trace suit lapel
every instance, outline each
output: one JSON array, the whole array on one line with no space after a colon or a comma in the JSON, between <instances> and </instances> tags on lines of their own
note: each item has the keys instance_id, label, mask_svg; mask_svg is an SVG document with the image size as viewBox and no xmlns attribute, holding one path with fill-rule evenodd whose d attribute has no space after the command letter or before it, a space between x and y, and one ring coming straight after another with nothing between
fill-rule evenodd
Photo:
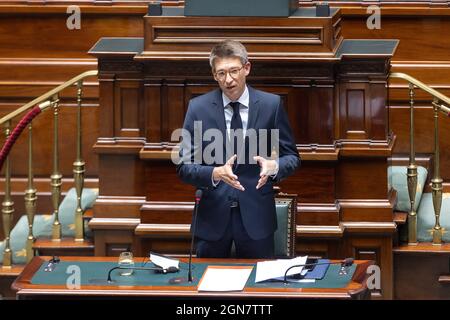
<instances>
[{"instance_id":1,"label":"suit lapel","mask_svg":"<svg viewBox=\"0 0 450 320\"><path fill-rule=\"evenodd\" d=\"M259 102L259 97L256 90L249 86L248 85L249 95L249 114L247 126L247 130L252 128L253 129L254 129L256 124L259 112L260 107Z\"/></svg>"},{"instance_id":2,"label":"suit lapel","mask_svg":"<svg viewBox=\"0 0 450 320\"><path fill-rule=\"evenodd\" d=\"M222 95L221 89L217 89L214 94L212 103L214 110L213 115L217 125L217 128L221 131L223 139L224 155L224 157L226 157L225 153L227 141L228 141L228 137L226 127L225 115L224 110ZM225 162L228 159L224 159Z\"/></svg>"}]
</instances>

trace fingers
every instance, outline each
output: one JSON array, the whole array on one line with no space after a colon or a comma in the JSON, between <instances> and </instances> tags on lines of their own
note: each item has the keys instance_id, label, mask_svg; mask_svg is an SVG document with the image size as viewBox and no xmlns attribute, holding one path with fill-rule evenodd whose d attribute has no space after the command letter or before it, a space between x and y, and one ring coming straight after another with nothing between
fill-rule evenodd
<instances>
[{"instance_id":1,"label":"fingers","mask_svg":"<svg viewBox=\"0 0 450 320\"><path fill-rule=\"evenodd\" d=\"M237 179L237 178L234 174L233 176L225 175L222 179L223 181L234 188L235 188L241 191L245 191L245 189L240 183Z\"/></svg>"},{"instance_id":2,"label":"fingers","mask_svg":"<svg viewBox=\"0 0 450 320\"><path fill-rule=\"evenodd\" d=\"M263 157L259 156L255 156L254 155L253 160L257 161L260 166L262 166L265 160Z\"/></svg>"},{"instance_id":3,"label":"fingers","mask_svg":"<svg viewBox=\"0 0 450 320\"><path fill-rule=\"evenodd\" d=\"M239 190L241 191L245 191L245 188L241 185L239 181L235 180L234 181L230 181L228 184L234 188Z\"/></svg>"},{"instance_id":4,"label":"fingers","mask_svg":"<svg viewBox=\"0 0 450 320\"><path fill-rule=\"evenodd\" d=\"M227 160L226 164L232 166L234 163L237 157L236 153L235 155L234 155L229 159Z\"/></svg>"},{"instance_id":5,"label":"fingers","mask_svg":"<svg viewBox=\"0 0 450 320\"><path fill-rule=\"evenodd\" d=\"M258 181L258 183L256 187L256 189L258 189L265 185L268 179L268 176L266 175L262 176L261 177Z\"/></svg>"},{"instance_id":6,"label":"fingers","mask_svg":"<svg viewBox=\"0 0 450 320\"><path fill-rule=\"evenodd\" d=\"M257 161L261 168L260 175L260 177L266 176L268 172L268 170L267 163L268 163L266 159L260 156L255 156L252 158L256 161Z\"/></svg>"},{"instance_id":7,"label":"fingers","mask_svg":"<svg viewBox=\"0 0 450 320\"><path fill-rule=\"evenodd\" d=\"M222 180L229 185L239 190L243 191L245 190L238 180L238 176L234 174L232 170L232 164L236 158L236 154L235 156L231 157L227 162L228 165L222 166L223 170L221 174L221 180Z\"/></svg>"}]
</instances>

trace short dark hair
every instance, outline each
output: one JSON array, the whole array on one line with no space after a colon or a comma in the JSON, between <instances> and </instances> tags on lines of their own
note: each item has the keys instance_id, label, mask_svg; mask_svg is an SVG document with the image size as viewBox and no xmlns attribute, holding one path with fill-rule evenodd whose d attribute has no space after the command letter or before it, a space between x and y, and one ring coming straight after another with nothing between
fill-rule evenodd
<instances>
[{"instance_id":1,"label":"short dark hair","mask_svg":"<svg viewBox=\"0 0 450 320\"><path fill-rule=\"evenodd\" d=\"M236 57L240 59L243 65L248 62L248 54L246 49L244 45L237 41L233 40L224 40L213 47L211 51L209 59L210 61L210 65L214 70L214 63L217 58L225 58Z\"/></svg>"}]
</instances>

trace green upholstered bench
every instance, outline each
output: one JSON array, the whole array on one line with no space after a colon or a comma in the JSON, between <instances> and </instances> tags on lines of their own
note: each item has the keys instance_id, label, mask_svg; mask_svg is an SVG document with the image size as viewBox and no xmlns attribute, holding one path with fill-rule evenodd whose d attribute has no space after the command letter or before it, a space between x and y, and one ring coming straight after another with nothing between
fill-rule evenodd
<instances>
[{"instance_id":1,"label":"green upholstered bench","mask_svg":"<svg viewBox=\"0 0 450 320\"><path fill-rule=\"evenodd\" d=\"M11 231L10 238L10 245L12 252L12 260L13 264L22 264L26 263L26 242L28 235L28 220L26 215L23 215ZM74 237L74 217L77 204L76 201L76 190L71 188L66 195L60 204L59 209L59 217L61 225L61 231L62 237ZM33 226L33 234L35 238L42 237L50 237L52 234L52 226L54 219L54 215L49 214L47 215L35 215ZM82 196L82 206L83 210L87 209L92 207L98 195L98 189L84 188ZM3 260L4 241L0 242L0 264ZM88 238L91 233L85 222L85 233Z\"/></svg>"},{"instance_id":2,"label":"green upholstered bench","mask_svg":"<svg viewBox=\"0 0 450 320\"><path fill-rule=\"evenodd\" d=\"M389 166L388 169L388 189L392 188L397 191L397 202L395 206L395 211L410 212L410 203L408 191L407 176L407 166ZM427 169L421 166L418 166L417 171L418 176L417 181L417 188L416 192L415 205L414 209L417 211L420 203L424 188L427 178Z\"/></svg>"}]
</instances>

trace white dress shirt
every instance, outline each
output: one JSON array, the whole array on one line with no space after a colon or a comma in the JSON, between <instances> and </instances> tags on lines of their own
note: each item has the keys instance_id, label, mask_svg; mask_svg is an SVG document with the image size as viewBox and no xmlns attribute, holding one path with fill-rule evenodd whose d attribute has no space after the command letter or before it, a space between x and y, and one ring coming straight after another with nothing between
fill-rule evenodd
<instances>
[{"instance_id":1,"label":"white dress shirt","mask_svg":"<svg viewBox=\"0 0 450 320\"><path fill-rule=\"evenodd\" d=\"M234 102L240 102L239 111L242 122L243 128L243 136L245 137L246 132L247 128L249 111L249 91L246 85L244 91L240 98ZM225 119L228 137L230 137L230 132L231 122L233 114L233 109L230 105L231 101L222 91L222 96L224 108Z\"/></svg>"},{"instance_id":2,"label":"white dress shirt","mask_svg":"<svg viewBox=\"0 0 450 320\"><path fill-rule=\"evenodd\" d=\"M235 101L230 100L226 95L222 92L223 105L228 138L230 137L231 122L233 115L233 109L230 105L231 102L240 102L239 110L243 128L243 136L245 137L247 129L249 113L249 93L248 88L246 85L243 94ZM278 159L277 161L276 172L270 177L275 178L278 172ZM213 186L217 186L220 181L215 182L212 176L212 182Z\"/></svg>"}]
</instances>

